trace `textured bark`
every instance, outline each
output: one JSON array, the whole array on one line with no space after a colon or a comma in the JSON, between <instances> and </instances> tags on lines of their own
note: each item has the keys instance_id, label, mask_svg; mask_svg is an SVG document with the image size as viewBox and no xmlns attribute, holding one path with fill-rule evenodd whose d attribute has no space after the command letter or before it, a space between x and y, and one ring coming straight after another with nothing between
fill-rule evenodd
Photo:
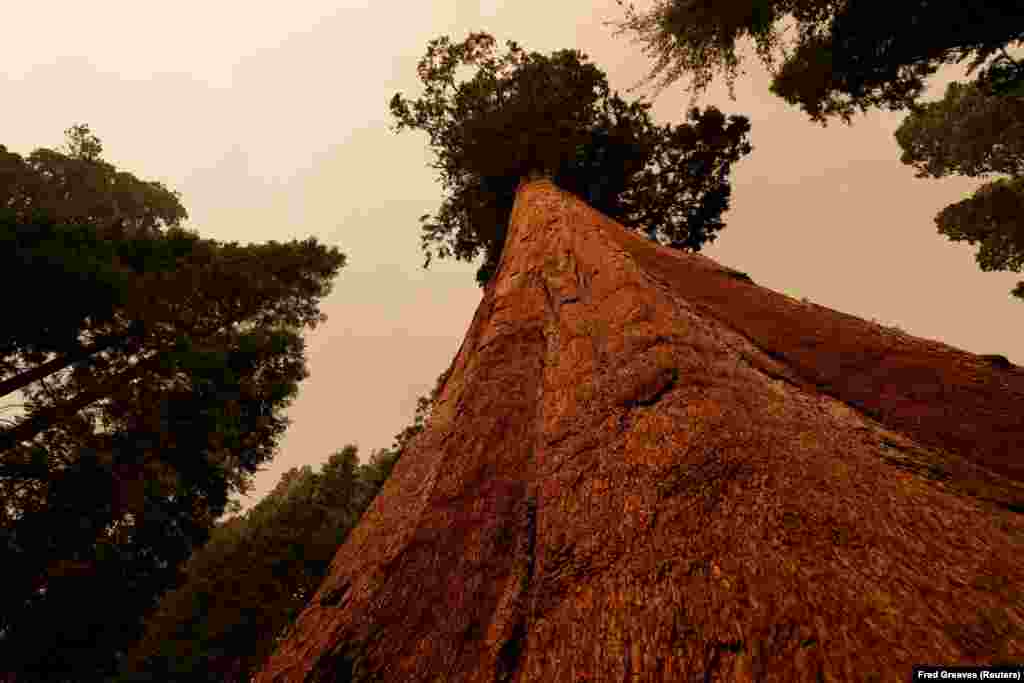
<instances>
[{"instance_id":1,"label":"textured bark","mask_svg":"<svg viewBox=\"0 0 1024 683\"><path fill-rule=\"evenodd\" d=\"M511 682L652 681L908 681L913 663L975 663L1024 658L1024 485L1024 368L894 331L765 289L703 256L664 248L634 234L544 179L520 185L503 258L446 378L431 420L400 461L382 491L336 556L325 581L256 680L261 681Z\"/></svg>"}]
</instances>

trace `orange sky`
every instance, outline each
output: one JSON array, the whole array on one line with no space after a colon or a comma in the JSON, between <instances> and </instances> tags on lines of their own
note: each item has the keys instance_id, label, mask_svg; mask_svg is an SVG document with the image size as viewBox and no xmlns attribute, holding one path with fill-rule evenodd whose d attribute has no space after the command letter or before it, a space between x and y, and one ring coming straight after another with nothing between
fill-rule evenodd
<instances>
[{"instance_id":1,"label":"orange sky","mask_svg":"<svg viewBox=\"0 0 1024 683\"><path fill-rule=\"evenodd\" d=\"M420 93L415 67L429 40L444 33L459 41L471 30L484 30L534 51L579 48L607 73L612 87L624 95L654 63L628 35L617 36L604 22L624 16L614 0L373 2L310 0L288 3L183 0L167 5L113 1L101 3L23 3L5 17L0 97L5 104L0 143L21 154L62 144L64 129L85 121L104 143L104 158L121 168L179 191L191 217L189 227L215 240L248 242L313 237L340 247L350 259L322 307L330 319L307 337L310 374L288 414L293 422L274 461L260 475L244 506L255 504L291 466L319 465L347 443L357 443L363 457L390 441L412 419L416 397L425 394L456 353L482 294L473 277L477 265L440 261L423 271L417 216L436 210L442 198L424 133L391 133L387 102L396 91L413 98ZM753 152L736 166L728 225L702 253L772 289L977 353L998 353L1023 366L1024 303L1008 294L1022 274L981 272L974 259L977 247L948 241L932 223L937 210L971 193L984 179L916 179L912 168L901 164L894 133L903 115L879 112L822 128L768 92L768 73L751 61L730 102L724 86L714 87L699 103L751 118ZM658 122L680 123L690 97L678 84L659 96L652 111ZM948 81L963 78L962 67L941 70L928 97L940 97Z\"/></svg>"}]
</instances>

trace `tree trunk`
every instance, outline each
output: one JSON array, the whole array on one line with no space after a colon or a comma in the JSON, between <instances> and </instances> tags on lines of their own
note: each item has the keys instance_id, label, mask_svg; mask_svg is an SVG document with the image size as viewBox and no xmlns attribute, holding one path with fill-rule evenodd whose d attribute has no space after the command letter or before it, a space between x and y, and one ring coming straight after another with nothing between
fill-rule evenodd
<instances>
[{"instance_id":1,"label":"tree trunk","mask_svg":"<svg viewBox=\"0 0 1024 683\"><path fill-rule=\"evenodd\" d=\"M256 679L262 683L333 681L433 682L728 681L909 681L912 665L1024 659L1024 485L1024 367L995 368L984 358L777 294L703 256L661 247L636 235L545 180L520 185L504 254L444 383L427 428L411 442L383 489L340 549L324 582Z\"/></svg>"}]
</instances>

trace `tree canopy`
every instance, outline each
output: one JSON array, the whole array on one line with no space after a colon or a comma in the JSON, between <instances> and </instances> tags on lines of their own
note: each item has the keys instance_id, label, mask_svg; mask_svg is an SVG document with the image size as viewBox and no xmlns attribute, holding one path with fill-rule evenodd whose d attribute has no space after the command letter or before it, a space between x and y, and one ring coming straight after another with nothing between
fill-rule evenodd
<instances>
[{"instance_id":1,"label":"tree canopy","mask_svg":"<svg viewBox=\"0 0 1024 683\"><path fill-rule=\"evenodd\" d=\"M429 396L420 397L413 422L396 435L391 449L377 449L365 464L359 464L357 447L351 444L333 454L316 474L309 465L287 471L268 495L244 515L224 521L213 530L210 542L197 551L185 564L183 584L166 594L147 622L145 635L125 657L118 680L126 682L168 680L196 682L205 681L248 683L321 584L338 549L382 487L413 437L422 431L438 393L439 382Z\"/></svg>"},{"instance_id":2,"label":"tree canopy","mask_svg":"<svg viewBox=\"0 0 1024 683\"><path fill-rule=\"evenodd\" d=\"M1024 41L1024 6L1016 0L965 3L961 0L917 0L837 2L819 0L657 0L654 8L643 14L617 0L626 10L626 20L616 23L620 32L631 31L644 45L644 51L657 59L647 82L660 78L661 89L688 75L692 77L690 89L695 98L719 74L724 75L731 94L741 66L736 43L745 38L753 39L758 57L773 74L771 91L824 125L831 116L840 116L849 124L854 112L876 107L901 110L912 106L922 94L926 80L943 64L960 63L971 58L970 73L987 62L978 79L998 94L1021 93L1024 86L1024 65L1008 56L1005 47ZM787 43L782 39L787 23L794 29L795 39Z\"/></svg>"},{"instance_id":3,"label":"tree canopy","mask_svg":"<svg viewBox=\"0 0 1024 683\"><path fill-rule=\"evenodd\" d=\"M180 564L206 541L232 490L244 492L258 466L270 459L289 421L282 415L307 373L301 329L324 320L317 306L346 257L312 240L242 246L203 239L179 226L184 214L174 194L114 169L98 158L102 145L82 126L69 130L69 154L39 149L26 160L0 149L0 168L6 173L0 212L0 276L19 291L16 324L5 326L0 355L0 386L5 394L21 392L27 411L0 430L0 559L6 578L0 594L0 671L33 671L33 680L100 680L116 666L116 656L140 634L142 621L161 593L178 581Z\"/></svg>"},{"instance_id":4,"label":"tree canopy","mask_svg":"<svg viewBox=\"0 0 1024 683\"><path fill-rule=\"evenodd\" d=\"M948 85L945 95L941 100L920 106L903 120L895 136L903 152L900 160L918 170L917 176L938 178L953 174L975 177L993 174L1024 175L1024 97L1003 97L990 94L974 83L953 82Z\"/></svg>"},{"instance_id":5,"label":"tree canopy","mask_svg":"<svg viewBox=\"0 0 1024 683\"><path fill-rule=\"evenodd\" d=\"M184 582L165 596L147 622L145 635L124 659L120 680L228 681L247 682L273 648L281 631L292 621L321 582L335 553L374 495L369 465L359 466L356 446L347 446L330 457L318 474L308 466L287 471L273 491L250 511L213 529L210 542L193 554L184 567Z\"/></svg>"},{"instance_id":6,"label":"tree canopy","mask_svg":"<svg viewBox=\"0 0 1024 683\"><path fill-rule=\"evenodd\" d=\"M196 237L178 229L188 216L177 195L156 181L144 181L107 163L99 157L103 143L83 124L67 129L67 153L41 148L24 158L0 145L0 281L8 292L24 288L27 283L45 282L50 293L41 307L42 292L12 298L8 311L19 323L0 330L0 373L13 375L19 366L12 359L35 360L50 352L68 353L76 360L90 355L78 339L85 326L97 327L114 322L114 305L134 293L128 278L133 273L172 269L176 259L189 251ZM8 380L0 389L1 396L25 385L23 375L18 386ZM97 339L100 348L106 348L115 341L113 337Z\"/></svg>"},{"instance_id":7,"label":"tree canopy","mask_svg":"<svg viewBox=\"0 0 1024 683\"><path fill-rule=\"evenodd\" d=\"M577 50L560 50L548 56L523 50L513 41L507 41L507 53L500 57L495 52L495 39L487 33L472 33L461 43L453 44L446 35L431 41L417 71L426 88L420 98L410 101L397 94L389 102L396 130L416 129L428 132L442 184L448 194L436 215L424 214L421 240L428 268L433 256L472 260L482 251L486 255L476 277L482 287L492 276L500 258L517 186L521 179L544 174L629 228L641 230L651 238L678 248L697 251L724 226L721 216L729 208L731 165L750 151L748 119L738 116L727 117L715 108L689 110L687 124L658 126L651 121L648 102L627 103L610 90L604 73ZM457 83L454 76L459 66L476 69L471 79Z\"/></svg>"},{"instance_id":8,"label":"tree canopy","mask_svg":"<svg viewBox=\"0 0 1024 683\"><path fill-rule=\"evenodd\" d=\"M981 244L976 259L982 271L1007 270L1019 272L1024 264L1024 97L994 95L978 84L952 82L942 99L916 108L902 123L894 135L903 151L901 161L917 169L919 177L937 178L952 175L979 177L994 175L1004 176L985 183L970 197L946 207L934 218L939 231L951 240ZM1012 293L1024 299L1024 282L1019 282Z\"/></svg>"},{"instance_id":9,"label":"tree canopy","mask_svg":"<svg viewBox=\"0 0 1024 683\"><path fill-rule=\"evenodd\" d=\"M868 1L836 3L825 0L658 0L654 8L642 15L630 4L618 32L632 31L657 60L647 82L660 78L661 89L689 74L694 98L723 73L731 93L741 65L736 46L741 39L753 39L758 56L773 74L771 91L824 125L835 115L851 124L853 113L877 107L910 111L895 136L903 150L901 161L918 169L920 177L1003 174L1007 176L985 184L972 197L946 207L935 219L939 232L954 240L982 244L976 259L983 270L1007 269L1020 271L1024 248L1021 176L1024 163L1024 61L1011 57L1006 48L1024 43L1024 4L1011 0L980 3L955 0L901 0L883 5ZM922 103L926 80L943 65L971 60L967 74L978 73L971 83L952 83L940 102ZM782 39L786 28L795 29L795 38L787 44ZM1014 295L1024 297L1024 281L1013 290Z\"/></svg>"}]
</instances>

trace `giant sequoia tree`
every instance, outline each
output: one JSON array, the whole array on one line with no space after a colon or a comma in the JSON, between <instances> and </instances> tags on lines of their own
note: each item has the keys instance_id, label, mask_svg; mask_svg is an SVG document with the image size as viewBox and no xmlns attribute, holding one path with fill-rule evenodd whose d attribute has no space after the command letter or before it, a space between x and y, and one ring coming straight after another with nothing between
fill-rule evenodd
<instances>
[{"instance_id":1,"label":"giant sequoia tree","mask_svg":"<svg viewBox=\"0 0 1024 683\"><path fill-rule=\"evenodd\" d=\"M378 681L382 683L624 681L900 681L922 662L977 664L1020 661L1024 655L1020 618L1024 539L1022 475L1024 373L1003 358L978 356L936 342L902 335L897 343L875 324L823 307L803 306L707 259L668 250L626 230L572 195L543 180L521 184L502 266L489 286L442 387L435 413L333 560L325 579L256 679L259 683Z\"/></svg>"},{"instance_id":2,"label":"giant sequoia tree","mask_svg":"<svg viewBox=\"0 0 1024 683\"><path fill-rule=\"evenodd\" d=\"M732 164L751 151L748 120L741 116L727 117L713 107L688 112L688 124L656 126L649 118L650 103L627 103L610 90L604 73L579 51L561 50L548 56L526 51L510 40L507 54L499 58L494 54L495 38L485 33L472 33L461 43L453 45L446 36L431 41L417 71L426 91L414 102L396 94L389 103L398 131L408 128L426 131L437 157L435 167L448 194L436 216L422 215L425 268L435 255L470 261L483 250L486 257L476 276L482 286L492 277L500 256L519 179L543 174L629 228L643 230L649 237L678 248L697 251L723 227L722 214L728 209L730 193L729 174ZM456 83L455 72L461 66L475 67L475 74L467 81Z\"/></svg>"},{"instance_id":3,"label":"giant sequoia tree","mask_svg":"<svg viewBox=\"0 0 1024 683\"><path fill-rule=\"evenodd\" d=\"M829 117L838 115L849 123L854 111L878 107L900 110L913 106L924 90L925 80L943 64L960 63L971 57L970 71L989 63L979 74L979 80L999 95L1019 94L1024 86L1024 65L1007 55L1005 47L1024 41L1024 6L1016 0L996 0L984 3L955 0L899 0L895 1L859 0L838 3L827 0L658 0L649 12L641 14L630 4L619 32L632 31L644 45L644 51L658 59L646 81L660 80L662 89L686 75L692 76L690 89L694 96L705 90L716 75L723 73L731 90L739 71L738 40L752 38L759 58L773 73L772 92L804 110L814 120L824 125ZM788 45L781 40L786 22L795 27L795 40Z\"/></svg>"},{"instance_id":4,"label":"giant sequoia tree","mask_svg":"<svg viewBox=\"0 0 1024 683\"><path fill-rule=\"evenodd\" d=\"M282 413L307 373L301 329L323 320L318 305L344 261L344 254L311 241L241 246L206 240L177 226L184 214L173 193L118 171L98 159L99 142L80 127L70 132L69 154L40 150L25 160L13 154L0 155L5 176L0 226L2 277L19 290L19 307L4 330L0 384L5 393L21 392L27 412L0 430L0 548L6 578L0 596L0 659L4 672L31 671L33 680L100 680L117 666L117 656L140 634L142 620L159 595L178 580L178 566L205 540L233 490L244 492L255 470L270 458L288 422Z\"/></svg>"}]
</instances>

